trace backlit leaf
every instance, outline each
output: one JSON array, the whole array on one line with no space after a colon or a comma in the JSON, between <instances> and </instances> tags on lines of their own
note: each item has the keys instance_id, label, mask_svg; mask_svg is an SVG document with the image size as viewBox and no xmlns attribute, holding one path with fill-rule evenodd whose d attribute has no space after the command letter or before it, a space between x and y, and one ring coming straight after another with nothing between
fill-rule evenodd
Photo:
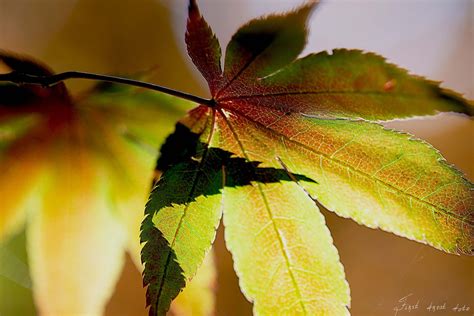
<instances>
[{"instance_id":1,"label":"backlit leaf","mask_svg":"<svg viewBox=\"0 0 474 316\"><path fill-rule=\"evenodd\" d=\"M214 251L211 250L206 256L201 266L192 280L173 302L171 308L173 315L182 316L192 315L195 316L202 316L213 315L215 303L215 294L217 274L215 264Z\"/></svg>"},{"instance_id":2,"label":"backlit leaf","mask_svg":"<svg viewBox=\"0 0 474 316\"><path fill-rule=\"evenodd\" d=\"M150 305L150 315L165 315L172 301L197 271L212 243L221 217L221 197L218 193L222 184L222 175L220 166L214 163L216 158L210 148L214 141L213 118L207 114L207 108L200 108L189 115L182 123L191 126L191 131L181 124L177 124L176 131L167 139L156 167L163 173L152 192L145 211L146 215L142 225L141 240L145 242L142 252L142 260L145 265L144 278L144 285L147 285L147 305ZM186 151L180 151L181 147Z\"/></svg>"},{"instance_id":3,"label":"backlit leaf","mask_svg":"<svg viewBox=\"0 0 474 316\"><path fill-rule=\"evenodd\" d=\"M409 135L387 130L377 124L363 121L329 120L307 117L297 114L286 114L275 110L267 111L257 108L235 106L225 111L244 148L249 152L248 159L271 164L278 156L292 172L303 174L316 181L316 183L302 183L308 192L328 209L370 227L383 229L433 246L451 253L472 254L473 216L473 185L458 171L446 163L440 154L429 145L413 138ZM230 144L222 143L222 148L228 150L232 148Z\"/></svg>"},{"instance_id":4,"label":"backlit leaf","mask_svg":"<svg viewBox=\"0 0 474 316\"><path fill-rule=\"evenodd\" d=\"M341 315L348 314L346 307L349 303L349 288L344 276L344 272L323 217L314 203L296 183L287 182L283 184L266 184L256 183L244 188L226 188L224 194L224 220L227 244L233 255L236 270L239 276L241 289L248 299L254 302L254 313L258 315L283 315L287 314L328 315Z\"/></svg>"},{"instance_id":5,"label":"backlit leaf","mask_svg":"<svg viewBox=\"0 0 474 316\"><path fill-rule=\"evenodd\" d=\"M142 259L145 265L144 284L148 285L147 300L151 315L163 315L169 308L171 301L194 275L215 237L215 231L220 220L222 203L222 186L235 188L249 186L252 182L275 183L290 181L286 171L279 166L266 168L257 161L249 161L243 157L237 157L230 152L216 147L222 136L220 128L222 117L207 107L202 106L195 109L177 124L175 132L170 136L162 147L157 166L158 170L164 170L151 195L146 208L146 217L143 222L141 236L143 244ZM304 176L294 175L297 180L312 181ZM228 170L236 171L235 176L227 177Z\"/></svg>"},{"instance_id":6,"label":"backlit leaf","mask_svg":"<svg viewBox=\"0 0 474 316\"><path fill-rule=\"evenodd\" d=\"M213 93L222 86L222 72L220 63L221 53L221 49L218 41L209 26L200 13L195 0L191 0L189 6L189 14L187 24L187 31L185 35L185 40L192 60L208 82L210 90ZM202 56L206 56L206 58L202 58Z\"/></svg>"},{"instance_id":7,"label":"backlit leaf","mask_svg":"<svg viewBox=\"0 0 474 316\"><path fill-rule=\"evenodd\" d=\"M287 175L286 182L272 183L263 179L242 188L235 188L225 185L223 206L226 242L233 255L236 270L240 278L241 288L248 299L254 302L254 312L259 315L294 314L303 314L314 315L318 314L337 315L347 314L346 308L349 304L349 289L344 276L344 272L323 217L316 205L302 188ZM220 115L217 120L223 137L221 146L251 161L267 150L263 143L258 143L261 147L258 152L252 152L255 148L246 147L246 141L255 141L250 134L242 134L226 115ZM239 169L226 166L226 181L231 182L244 176ZM262 166L266 165L285 168L277 158L272 163L266 159ZM314 182L302 180L301 182Z\"/></svg>"},{"instance_id":8,"label":"backlit leaf","mask_svg":"<svg viewBox=\"0 0 474 316\"><path fill-rule=\"evenodd\" d=\"M341 264L321 214L312 199L316 200L330 210L370 227L383 229L433 246L451 253L473 253L473 185L445 161L437 151L427 144L408 135L385 129L373 121L381 121L447 112L473 114L473 104L454 92L439 87L437 83L412 75L374 54L353 50L336 50L330 54L324 52L297 59L304 46L306 35L306 19L316 3L311 2L287 14L269 16L251 21L239 29L227 46L223 73L220 72L220 51L217 40L199 12L195 2L191 1L187 32L188 53L209 84L212 100L207 111L203 104L192 113L204 113L199 119L212 121L209 133L214 135L213 151L226 153L228 158L214 161L214 168L222 167L223 189L202 194L222 194L226 241L233 255L242 290L248 299L254 302L254 311L258 314L346 314L349 302L348 289ZM192 130L195 125L183 120L183 125ZM260 170L266 170L264 177Z\"/></svg>"},{"instance_id":9,"label":"backlit leaf","mask_svg":"<svg viewBox=\"0 0 474 316\"><path fill-rule=\"evenodd\" d=\"M222 89L213 95L217 99L228 94L223 91L235 91L239 95L242 91L237 91L239 85L246 83L250 85L254 85L256 77L262 77L275 71L294 60L304 48L306 41L307 32L306 27L306 20L309 14L316 4L316 1L309 1L307 5L285 15L272 15L264 18L253 20L240 28L233 36L226 49L224 77L225 77L225 84Z\"/></svg>"},{"instance_id":10,"label":"backlit leaf","mask_svg":"<svg viewBox=\"0 0 474 316\"><path fill-rule=\"evenodd\" d=\"M356 50L337 49L330 54L324 52L307 56L292 63L274 73L266 72L261 75L253 72L253 83L245 83L250 79L239 79L224 91L219 93L218 102L229 104L236 103L275 109L286 112L298 113L310 116L336 118L360 118L378 121L414 116L431 115L441 112L456 112L474 115L474 106L455 92L440 88L437 82L427 80L421 77L409 75L407 71L386 62L384 58L372 53L366 53Z\"/></svg>"}]
</instances>

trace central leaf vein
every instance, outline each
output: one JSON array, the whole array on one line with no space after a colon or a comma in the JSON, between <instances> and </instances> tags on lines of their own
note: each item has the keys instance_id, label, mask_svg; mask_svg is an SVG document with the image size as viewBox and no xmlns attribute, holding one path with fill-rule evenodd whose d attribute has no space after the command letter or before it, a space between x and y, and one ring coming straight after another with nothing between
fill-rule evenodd
<instances>
[{"instance_id":1,"label":"central leaf vein","mask_svg":"<svg viewBox=\"0 0 474 316\"><path fill-rule=\"evenodd\" d=\"M256 183L258 189L261 196L266 210L272 224L272 226L277 237L280 248L284 257L288 273L292 281L299 302L302 308L305 315L307 314L306 308L303 303L303 299L297 282L293 272L291 262L283 241L283 239L275 221L275 218L269 204L266 196L264 192L260 183ZM221 109L218 110L231 131L242 152L242 153L247 161L251 161L248 156L245 149L238 136L235 130Z\"/></svg>"},{"instance_id":2,"label":"central leaf vein","mask_svg":"<svg viewBox=\"0 0 474 316\"><path fill-rule=\"evenodd\" d=\"M215 113L216 112L212 111L212 117L210 133L207 140L206 145L204 149L201 161L200 161L194 177L191 189L189 192L186 204L178 224L171 243L170 244L171 250L175 245L176 239L182 227L190 204L193 198L199 179L200 175L206 175L203 171L203 165L205 164L209 150L209 145L211 142L213 134L215 122ZM166 262L164 269L163 277L160 284L159 291L157 295L157 299L156 304L158 305L161 296L165 281L167 280L168 269L170 264L171 256L171 252L168 252Z\"/></svg>"},{"instance_id":3,"label":"central leaf vein","mask_svg":"<svg viewBox=\"0 0 474 316\"><path fill-rule=\"evenodd\" d=\"M309 95L336 95L340 94L357 95L367 95L387 97L392 97L412 99L430 99L434 96L424 95L417 95L413 94L392 92L378 91L368 91L346 90L333 91L325 90L319 91L291 91L274 93L262 94L241 95L222 97L224 98L216 99L220 102L230 102L238 100L242 100L256 98L272 98L282 96Z\"/></svg>"}]
</instances>

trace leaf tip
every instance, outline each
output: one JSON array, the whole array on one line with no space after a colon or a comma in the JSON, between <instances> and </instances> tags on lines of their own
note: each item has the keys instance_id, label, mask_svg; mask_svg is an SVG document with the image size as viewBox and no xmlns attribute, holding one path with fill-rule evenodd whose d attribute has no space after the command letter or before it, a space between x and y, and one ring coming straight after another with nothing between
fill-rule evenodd
<instances>
[{"instance_id":1,"label":"leaf tip","mask_svg":"<svg viewBox=\"0 0 474 316\"><path fill-rule=\"evenodd\" d=\"M0 62L7 66L11 71L15 71L33 75L43 76L52 75L53 71L46 65L31 57L27 56L22 56L13 52L4 49L0 49Z\"/></svg>"},{"instance_id":2,"label":"leaf tip","mask_svg":"<svg viewBox=\"0 0 474 316\"><path fill-rule=\"evenodd\" d=\"M199 17L200 15L199 9L197 4L196 0L190 0L188 6L188 14L190 18L193 17Z\"/></svg>"},{"instance_id":3,"label":"leaf tip","mask_svg":"<svg viewBox=\"0 0 474 316\"><path fill-rule=\"evenodd\" d=\"M306 16L307 19L311 14L317 7L320 3L320 1L318 0L308 0L302 4L298 10L299 11L303 11Z\"/></svg>"}]
</instances>

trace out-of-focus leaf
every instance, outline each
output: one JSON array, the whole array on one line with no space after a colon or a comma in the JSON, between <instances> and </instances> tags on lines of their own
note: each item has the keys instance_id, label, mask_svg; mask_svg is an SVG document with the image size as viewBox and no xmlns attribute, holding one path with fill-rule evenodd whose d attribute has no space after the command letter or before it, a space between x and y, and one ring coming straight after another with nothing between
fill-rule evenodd
<instances>
[{"instance_id":1,"label":"out-of-focus leaf","mask_svg":"<svg viewBox=\"0 0 474 316\"><path fill-rule=\"evenodd\" d=\"M35 306L33 301L31 280L28 267L28 262L26 246L26 238L25 231L23 230L7 239L3 239L0 243L0 298L0 314L7 315L18 315L31 316L35 315Z\"/></svg>"},{"instance_id":2,"label":"out-of-focus leaf","mask_svg":"<svg viewBox=\"0 0 474 316\"><path fill-rule=\"evenodd\" d=\"M2 207L0 215L0 238L7 238L8 234L18 229L24 218L24 213L26 205L34 196L46 162L45 149L48 143L48 137L44 137L44 126L55 126L56 118L65 113L63 109L68 109L69 100L64 85L61 83L50 89L32 85L17 86L3 82L0 86L0 130L2 134L0 138L1 145L0 150L0 196L2 196ZM48 75L52 72L40 63L8 53L0 51L0 62L12 70L39 75ZM50 115L49 120L45 118L45 113L59 105L66 105L59 108L57 113Z\"/></svg>"},{"instance_id":3,"label":"out-of-focus leaf","mask_svg":"<svg viewBox=\"0 0 474 316\"><path fill-rule=\"evenodd\" d=\"M174 1L139 0L139 2L126 0L117 0L109 4L92 0L74 0L74 8L68 15L60 29L56 29L46 44L45 50L41 50L41 55L47 60L53 61L56 69L75 69L100 73L123 74L132 74L155 65L157 70L152 81L156 83L192 93L202 93L202 88L195 79L189 66L184 60L181 43L178 43L175 34L173 6L178 3ZM77 80L68 82L68 87L75 91L85 85L89 87L91 82ZM59 12L66 12L60 9L66 4L59 3L50 5L57 7ZM20 11L22 4L11 5ZM30 23L42 24L39 19ZM9 29L5 32L7 36L12 34Z\"/></svg>"},{"instance_id":4,"label":"out-of-focus leaf","mask_svg":"<svg viewBox=\"0 0 474 316\"><path fill-rule=\"evenodd\" d=\"M88 152L79 144L70 143L73 135L65 135L64 142L57 142L55 151L58 156L53 165L49 165L42 188L41 201L33 211L29 219L29 224L27 228L28 252L36 302L44 315L64 315L70 313L90 315L102 315L105 301L106 303L112 293L123 264L126 234L120 222L120 218L113 213L110 204L106 172L96 169L97 164L92 153Z\"/></svg>"},{"instance_id":5,"label":"out-of-focus leaf","mask_svg":"<svg viewBox=\"0 0 474 316\"><path fill-rule=\"evenodd\" d=\"M70 97L63 83L50 88L32 85L1 84L0 89L0 172L0 194L3 198L0 213L0 235L5 239L28 220L28 245L35 298L40 312L45 314L84 313L90 315L102 313L104 306L111 294L123 263L123 251L128 249L138 266L141 267L139 234L143 207L151 185L158 147L187 107L188 103L148 91L103 83L80 96ZM34 74L51 74L50 70L35 61L2 52L0 58L13 70Z\"/></svg>"},{"instance_id":6,"label":"out-of-focus leaf","mask_svg":"<svg viewBox=\"0 0 474 316\"><path fill-rule=\"evenodd\" d=\"M120 215L128 234L128 247L131 255L137 267L141 267L140 250L140 225L143 219L142 209L151 186L153 177L152 171L155 166L157 150L174 127L175 122L184 114L186 109L190 107L189 102L180 100L166 95L134 88L112 85L106 83L100 85L91 93L84 97L79 103L87 114L87 122L93 132L100 131L107 141L105 148L103 140L98 140L93 147L103 152L100 156L103 168L109 170L110 174L109 180L116 193L109 194L111 199L116 200L114 207Z\"/></svg>"}]
</instances>

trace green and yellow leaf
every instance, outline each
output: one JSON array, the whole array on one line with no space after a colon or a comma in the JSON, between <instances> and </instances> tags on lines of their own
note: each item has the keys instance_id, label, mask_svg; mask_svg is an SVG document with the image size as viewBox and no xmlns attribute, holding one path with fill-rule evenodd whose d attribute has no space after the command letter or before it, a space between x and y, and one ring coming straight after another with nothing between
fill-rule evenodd
<instances>
[{"instance_id":1,"label":"green and yellow leaf","mask_svg":"<svg viewBox=\"0 0 474 316\"><path fill-rule=\"evenodd\" d=\"M212 249L206 256L202 264L194 277L185 288L177 297L173 302L170 309L175 316L186 316L190 315L197 316L206 316L214 314L215 298L216 278L217 278L215 265L214 252Z\"/></svg>"},{"instance_id":2,"label":"green and yellow leaf","mask_svg":"<svg viewBox=\"0 0 474 316\"><path fill-rule=\"evenodd\" d=\"M225 184L223 205L226 242L233 255L236 270L239 276L241 288L248 299L254 302L254 314L259 315L281 315L296 314L319 315L341 315L348 314L346 307L350 303L349 290L339 258L323 216L293 175L288 174L286 178L276 183L266 182L265 178L250 182L247 186L236 188ZM227 114L221 112L217 120L222 138L221 147L233 152L249 161L264 161L261 166L270 166L287 169L278 159L264 160L266 147L263 143L258 143L262 147L258 151L245 145L247 141L253 141L251 134L241 133ZM234 182L243 176L239 169L226 169L226 182Z\"/></svg>"},{"instance_id":3,"label":"green and yellow leaf","mask_svg":"<svg viewBox=\"0 0 474 316\"><path fill-rule=\"evenodd\" d=\"M336 49L331 53L324 52L312 54L287 65L276 72L252 73L254 82L240 87L235 84L218 94L218 100L223 103L237 103L296 113L323 118L360 118L376 121L382 121L417 116L432 115L442 112L458 112L473 116L474 112L474 105L451 90L440 88L438 82L430 81L418 76L411 75L405 70L386 62L384 58L372 53L367 53L357 50ZM238 82L242 83L245 78L239 78Z\"/></svg>"},{"instance_id":4,"label":"green and yellow leaf","mask_svg":"<svg viewBox=\"0 0 474 316\"><path fill-rule=\"evenodd\" d=\"M221 197L219 193L222 183L222 174L220 166L215 163L215 157L210 148L214 141L213 124L213 116L207 115L208 108L199 108L191 113L182 123L177 125L176 130L168 139L162 149L162 154L157 164L158 170L164 171L152 192L145 211L146 216L142 224L141 241L145 243L142 252L142 260L145 265L143 280L147 288L147 303L150 307L150 315L165 315L170 307L171 302L180 292L195 274L212 244L221 216ZM189 130L181 124L189 125Z\"/></svg>"},{"instance_id":5,"label":"green and yellow leaf","mask_svg":"<svg viewBox=\"0 0 474 316\"><path fill-rule=\"evenodd\" d=\"M453 253L473 254L473 210L474 206L473 185L458 171L448 164L437 151L427 144L408 135L388 130L377 124L364 121L328 120L281 112L264 110L253 107L235 107L223 111L241 139L242 146L249 152L248 159L271 163L278 158L293 172L307 176L315 181L301 184L310 194L327 208L345 217L350 217L367 226L382 229L412 239L429 244L439 249ZM222 142L222 149L231 150L231 145Z\"/></svg>"},{"instance_id":6,"label":"green and yellow leaf","mask_svg":"<svg viewBox=\"0 0 474 316\"><path fill-rule=\"evenodd\" d=\"M70 142L71 135L65 135L64 142L56 143L58 151L53 164L48 163L40 199L28 218L27 235L28 253L36 303L42 315L65 315L71 313L102 316L104 309L104 304L110 298L123 265L126 234L117 215L111 212L106 172L95 168L97 164L92 155L76 144Z\"/></svg>"},{"instance_id":7,"label":"green and yellow leaf","mask_svg":"<svg viewBox=\"0 0 474 316\"><path fill-rule=\"evenodd\" d=\"M195 3L191 0L189 20L198 19L200 27L187 23L188 53L208 82L214 103L211 108L218 149L233 154L231 159L241 159L252 169L285 170L297 184L279 177L277 182L268 181L256 171L243 173L241 166L222 161L225 172L224 193L224 219L228 246L233 254L244 294L255 303L254 310L260 314L297 313L322 314L343 314L349 299L343 273L323 220L311 201L307 200L306 193L330 210L370 227L379 228L422 242L451 253L473 254L473 185L451 166L430 146L405 134L397 133L365 120L380 121L449 112L473 115L473 104L454 92L439 87L438 83L426 80L388 63L380 56L355 50L337 50L329 54L325 52L297 59L304 46L306 35L306 19L314 5L313 1L285 15L274 15L254 20L240 28L227 46L224 71L220 72L220 51L216 38L201 16Z\"/></svg>"},{"instance_id":8,"label":"green and yellow leaf","mask_svg":"<svg viewBox=\"0 0 474 316\"><path fill-rule=\"evenodd\" d=\"M241 289L248 299L254 302L254 315L344 315L349 313L346 308L350 301L348 284L345 280L344 272L323 217L314 203L296 183L286 182L285 183L267 184L256 183L242 188L224 188L224 220L227 244L233 256L236 271L239 276Z\"/></svg>"}]
</instances>

